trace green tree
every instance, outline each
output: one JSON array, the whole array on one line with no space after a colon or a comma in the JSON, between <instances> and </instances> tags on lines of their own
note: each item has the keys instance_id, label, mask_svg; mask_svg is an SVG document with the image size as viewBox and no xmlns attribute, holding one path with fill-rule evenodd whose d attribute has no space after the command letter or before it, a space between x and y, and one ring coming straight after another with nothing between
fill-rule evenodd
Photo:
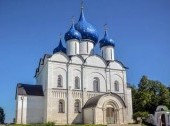
<instances>
[{"instance_id":1,"label":"green tree","mask_svg":"<svg viewBox=\"0 0 170 126\"><path fill-rule=\"evenodd\" d=\"M149 87L150 89L150 84L147 76L144 75L144 77L143 75L138 85L138 90L141 91L148 91Z\"/></svg>"},{"instance_id":2,"label":"green tree","mask_svg":"<svg viewBox=\"0 0 170 126\"><path fill-rule=\"evenodd\" d=\"M138 91L135 85L129 85L130 89L131 87L132 95L132 102L133 108L133 112L137 112L137 105L138 107L137 99L137 95Z\"/></svg>"},{"instance_id":3,"label":"green tree","mask_svg":"<svg viewBox=\"0 0 170 126\"><path fill-rule=\"evenodd\" d=\"M169 109L170 107L170 97L169 99L170 94L169 89L164 85L161 82L153 80L148 79L148 77L143 75L138 85L138 88L136 88L132 87L132 91L133 109L134 113L139 112L145 112L145 111L150 113L154 113L155 110L158 105L166 105Z\"/></svg>"},{"instance_id":4,"label":"green tree","mask_svg":"<svg viewBox=\"0 0 170 126\"><path fill-rule=\"evenodd\" d=\"M5 115L4 111L2 107L0 107L0 124L4 124L5 116Z\"/></svg>"}]
</instances>

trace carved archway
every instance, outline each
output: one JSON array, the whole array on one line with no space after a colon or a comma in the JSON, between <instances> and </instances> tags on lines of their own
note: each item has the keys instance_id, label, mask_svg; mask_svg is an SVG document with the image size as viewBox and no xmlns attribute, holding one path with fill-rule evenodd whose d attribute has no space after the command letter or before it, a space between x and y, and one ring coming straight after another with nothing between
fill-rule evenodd
<instances>
[{"instance_id":1,"label":"carved archway","mask_svg":"<svg viewBox=\"0 0 170 126\"><path fill-rule=\"evenodd\" d=\"M111 101L111 100L107 102L106 102L104 106L105 110L105 115L106 123L109 124L118 124L119 120L119 115L118 117L119 113L118 109L119 111L118 106L113 102L115 101Z\"/></svg>"}]
</instances>

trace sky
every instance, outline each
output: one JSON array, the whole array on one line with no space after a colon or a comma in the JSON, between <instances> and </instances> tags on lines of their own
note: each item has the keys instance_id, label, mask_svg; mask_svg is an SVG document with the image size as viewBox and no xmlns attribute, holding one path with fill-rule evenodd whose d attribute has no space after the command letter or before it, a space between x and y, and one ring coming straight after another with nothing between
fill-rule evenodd
<instances>
[{"instance_id":1,"label":"sky","mask_svg":"<svg viewBox=\"0 0 170 126\"><path fill-rule=\"evenodd\" d=\"M62 41L65 46L65 42L63 38L65 33L67 32L71 25L71 17L74 16L77 22L80 14L80 0L0 0L0 55L1 59L0 66L0 106L3 107L6 114L6 122L11 122L15 116L15 97L16 85L20 82L22 83L35 84L34 74L36 69L38 66L39 59L45 54L52 54L53 49L58 45L60 32L62 35ZM115 40L115 55L116 59L121 61L124 65L128 67L127 76L128 83L137 85L143 75L147 75L149 79L161 81L164 85L170 86L170 0L84 0L84 13L87 21L93 25L97 29L100 40L104 35L104 24L107 24L109 37ZM100 51L98 45L95 48L95 53L100 54Z\"/></svg>"}]
</instances>

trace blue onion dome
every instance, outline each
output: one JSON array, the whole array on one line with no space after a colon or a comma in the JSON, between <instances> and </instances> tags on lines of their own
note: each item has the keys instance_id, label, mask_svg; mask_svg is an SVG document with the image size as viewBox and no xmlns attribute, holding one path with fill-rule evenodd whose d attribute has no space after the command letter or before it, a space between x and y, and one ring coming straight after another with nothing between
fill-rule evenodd
<instances>
[{"instance_id":1,"label":"blue onion dome","mask_svg":"<svg viewBox=\"0 0 170 126\"><path fill-rule=\"evenodd\" d=\"M61 38L60 37L60 41L58 46L53 50L53 54L58 53L56 52L61 52L66 53L66 49L62 44Z\"/></svg>"},{"instance_id":2,"label":"blue onion dome","mask_svg":"<svg viewBox=\"0 0 170 126\"><path fill-rule=\"evenodd\" d=\"M100 47L101 48L105 46L110 46L114 47L115 46L114 41L113 39L108 38L108 34L106 29L105 32L105 33L103 38L99 41Z\"/></svg>"},{"instance_id":3,"label":"blue onion dome","mask_svg":"<svg viewBox=\"0 0 170 126\"><path fill-rule=\"evenodd\" d=\"M68 32L65 33L65 38L64 36L66 42L67 41L72 39L75 39L80 40L81 38L81 34L76 30L74 25L74 21L73 20L72 25Z\"/></svg>"},{"instance_id":4,"label":"blue onion dome","mask_svg":"<svg viewBox=\"0 0 170 126\"><path fill-rule=\"evenodd\" d=\"M83 11L83 6L81 9L81 12L79 20L75 25L75 29L80 32L80 33L82 37L82 39L89 39L93 41L95 45L98 41L98 35L97 31L91 24L86 21Z\"/></svg>"}]
</instances>

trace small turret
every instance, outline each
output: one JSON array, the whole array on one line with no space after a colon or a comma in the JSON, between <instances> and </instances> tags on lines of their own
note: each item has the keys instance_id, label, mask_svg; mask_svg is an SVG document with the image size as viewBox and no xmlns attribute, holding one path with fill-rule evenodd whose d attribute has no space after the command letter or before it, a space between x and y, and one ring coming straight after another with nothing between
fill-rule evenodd
<instances>
[{"instance_id":1,"label":"small turret","mask_svg":"<svg viewBox=\"0 0 170 126\"><path fill-rule=\"evenodd\" d=\"M101 50L102 52L102 57L107 61L113 61L114 59L114 49L115 45L113 40L108 38L107 28L105 24L105 33L103 38L99 41Z\"/></svg>"}]
</instances>

